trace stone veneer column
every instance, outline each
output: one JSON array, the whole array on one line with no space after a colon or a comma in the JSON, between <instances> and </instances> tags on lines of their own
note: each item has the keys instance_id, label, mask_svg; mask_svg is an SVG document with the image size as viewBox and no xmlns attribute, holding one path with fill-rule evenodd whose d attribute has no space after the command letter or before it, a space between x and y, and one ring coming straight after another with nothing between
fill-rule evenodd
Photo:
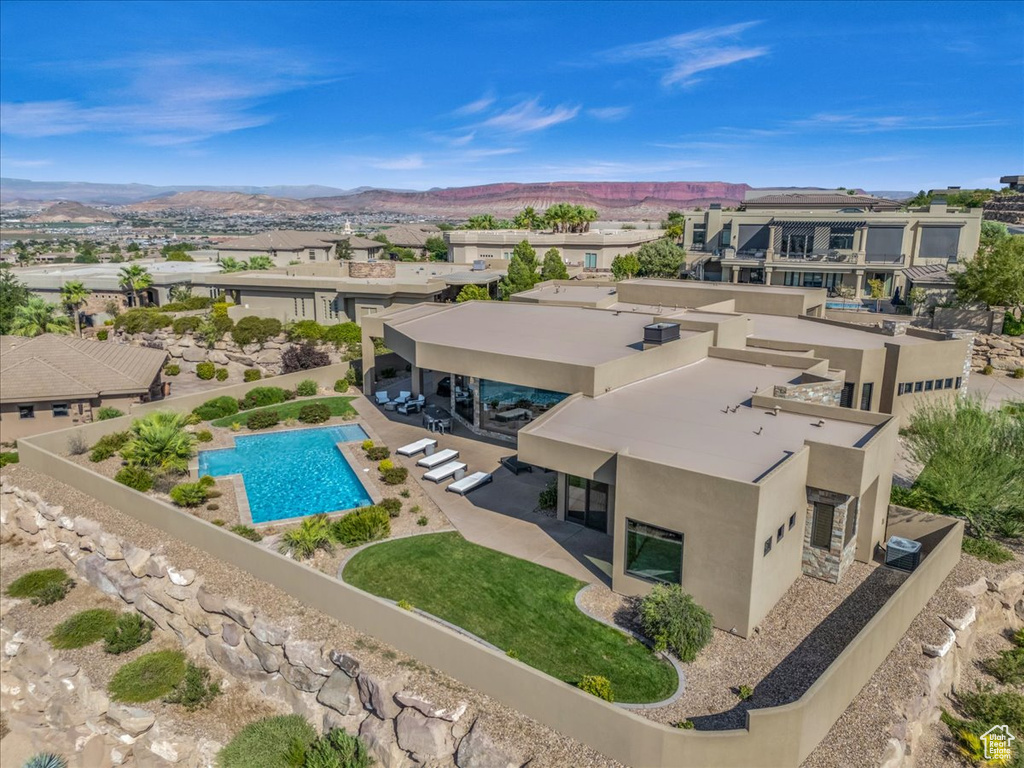
<instances>
[{"instance_id":1,"label":"stone veneer column","mask_svg":"<svg viewBox=\"0 0 1024 768\"><path fill-rule=\"evenodd\" d=\"M843 543L847 518L849 514L857 514L857 500L852 497L825 490L807 487L807 506L802 559L802 571L806 575L837 584L853 560L856 550L856 527L848 544L844 548ZM834 505L834 514L829 549L811 546L815 502Z\"/></svg>"},{"instance_id":2,"label":"stone veneer column","mask_svg":"<svg viewBox=\"0 0 1024 768\"><path fill-rule=\"evenodd\" d=\"M971 364L975 339L976 335L974 331L966 329L950 329L945 332L948 339L967 339L968 343L962 369L961 386L958 393L962 396L967 396L968 381L971 373Z\"/></svg>"}]
</instances>

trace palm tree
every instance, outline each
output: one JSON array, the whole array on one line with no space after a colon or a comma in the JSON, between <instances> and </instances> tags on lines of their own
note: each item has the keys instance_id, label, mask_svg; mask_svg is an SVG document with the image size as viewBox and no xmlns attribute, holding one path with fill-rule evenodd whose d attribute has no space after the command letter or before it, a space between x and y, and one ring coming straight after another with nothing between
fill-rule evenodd
<instances>
[{"instance_id":1,"label":"palm tree","mask_svg":"<svg viewBox=\"0 0 1024 768\"><path fill-rule=\"evenodd\" d=\"M263 255L253 255L248 262L248 268L251 270L268 270L273 268L274 264L270 256Z\"/></svg>"},{"instance_id":2,"label":"palm tree","mask_svg":"<svg viewBox=\"0 0 1024 768\"><path fill-rule=\"evenodd\" d=\"M279 546L279 551L286 555L290 554L298 559L305 559L314 555L318 549L323 549L329 552L333 551L333 545L331 533L331 523L324 512L310 517L305 518L299 526L288 530L282 536Z\"/></svg>"},{"instance_id":3,"label":"palm tree","mask_svg":"<svg viewBox=\"0 0 1024 768\"><path fill-rule=\"evenodd\" d=\"M61 302L74 319L75 329L78 336L82 336L80 313L80 309L92 291L81 282L76 280L65 283L60 290Z\"/></svg>"},{"instance_id":4,"label":"palm tree","mask_svg":"<svg viewBox=\"0 0 1024 768\"><path fill-rule=\"evenodd\" d=\"M244 260L238 260L232 257L224 257L220 259L223 272L227 273L245 271L250 268L249 263Z\"/></svg>"},{"instance_id":5,"label":"palm tree","mask_svg":"<svg viewBox=\"0 0 1024 768\"><path fill-rule=\"evenodd\" d=\"M173 284L169 289L169 297L172 302L183 302L192 297L193 293L193 288L191 284L187 282Z\"/></svg>"},{"instance_id":6,"label":"palm tree","mask_svg":"<svg viewBox=\"0 0 1024 768\"><path fill-rule=\"evenodd\" d=\"M26 304L16 308L12 328L13 335L33 337L46 333L67 334L71 333L71 320L65 315L60 313L59 305L49 303L38 297L30 297Z\"/></svg>"},{"instance_id":7,"label":"palm tree","mask_svg":"<svg viewBox=\"0 0 1024 768\"><path fill-rule=\"evenodd\" d=\"M188 463L194 452L195 436L184 430L188 420L185 415L171 411L156 411L133 422L131 429L133 436L129 443L122 450L122 456L130 465L181 472L187 471Z\"/></svg>"},{"instance_id":8,"label":"palm tree","mask_svg":"<svg viewBox=\"0 0 1024 768\"><path fill-rule=\"evenodd\" d=\"M152 283L152 277L146 268L140 265L133 264L128 266L122 267L119 273L119 283L121 288L127 293L131 294L135 301L135 306L141 306L141 300L140 295L142 291L151 287Z\"/></svg>"}]
</instances>

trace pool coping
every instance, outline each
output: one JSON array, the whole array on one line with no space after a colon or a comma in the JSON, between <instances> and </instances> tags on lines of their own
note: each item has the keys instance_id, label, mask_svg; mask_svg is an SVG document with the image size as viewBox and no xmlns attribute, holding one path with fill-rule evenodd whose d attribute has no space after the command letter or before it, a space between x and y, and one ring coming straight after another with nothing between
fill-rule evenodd
<instances>
[{"instance_id":1,"label":"pool coping","mask_svg":"<svg viewBox=\"0 0 1024 768\"><path fill-rule=\"evenodd\" d=\"M330 517L347 514L358 507L302 515L259 522L253 520L243 475L239 472L216 477L231 482L235 492L239 523L257 528L278 525L286 525L297 524L316 514L325 514ZM356 459L351 446L358 444L361 440L336 442L335 446L346 462L373 505L379 504L384 496L373 482L367 482L369 473ZM199 453L237 449L236 437L252 437L261 434L278 434L294 431L329 428L354 425L360 427L368 439L372 432L363 424L357 421L350 420L334 424L294 427L267 432L260 431L245 435L228 434L230 445L198 451L194 462L195 466L189 466L190 474L194 469L197 479L199 475Z\"/></svg>"}]
</instances>

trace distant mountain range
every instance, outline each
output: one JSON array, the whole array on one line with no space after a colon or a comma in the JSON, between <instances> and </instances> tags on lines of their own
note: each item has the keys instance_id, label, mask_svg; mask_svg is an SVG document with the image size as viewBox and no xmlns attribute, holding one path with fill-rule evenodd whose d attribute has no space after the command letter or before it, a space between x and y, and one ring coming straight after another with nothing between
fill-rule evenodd
<instances>
[{"instance_id":1,"label":"distant mountain range","mask_svg":"<svg viewBox=\"0 0 1024 768\"><path fill-rule=\"evenodd\" d=\"M33 223L55 223L62 222L91 224L113 222L117 221L117 217L113 214L72 201L60 201L29 217L27 221Z\"/></svg>"},{"instance_id":2,"label":"distant mountain range","mask_svg":"<svg viewBox=\"0 0 1024 768\"><path fill-rule=\"evenodd\" d=\"M247 194L257 194L301 200L315 197L340 196L367 191L371 187L361 187L349 190L319 185L258 187L254 186L212 186L202 185L158 186L143 184L113 184L82 182L42 182L4 177L0 179L0 200L6 203L10 200L73 200L84 203L116 205L133 203L182 192L203 191L222 192L237 192Z\"/></svg>"}]
</instances>

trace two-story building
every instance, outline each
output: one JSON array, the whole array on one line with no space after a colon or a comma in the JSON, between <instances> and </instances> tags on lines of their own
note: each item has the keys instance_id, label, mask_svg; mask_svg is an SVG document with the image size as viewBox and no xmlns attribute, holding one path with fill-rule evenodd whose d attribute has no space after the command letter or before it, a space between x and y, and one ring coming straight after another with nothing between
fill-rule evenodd
<instances>
[{"instance_id":1,"label":"two-story building","mask_svg":"<svg viewBox=\"0 0 1024 768\"><path fill-rule=\"evenodd\" d=\"M556 248L567 265L581 267L586 271L610 271L612 260L617 256L636 252L640 246L647 242L659 239L664 233L658 230L593 231L582 233L558 233L522 230L455 230L443 233L449 248L448 261L459 264L471 264L475 261L509 261L516 245L525 240L536 250L539 258L551 248Z\"/></svg>"}]
</instances>

